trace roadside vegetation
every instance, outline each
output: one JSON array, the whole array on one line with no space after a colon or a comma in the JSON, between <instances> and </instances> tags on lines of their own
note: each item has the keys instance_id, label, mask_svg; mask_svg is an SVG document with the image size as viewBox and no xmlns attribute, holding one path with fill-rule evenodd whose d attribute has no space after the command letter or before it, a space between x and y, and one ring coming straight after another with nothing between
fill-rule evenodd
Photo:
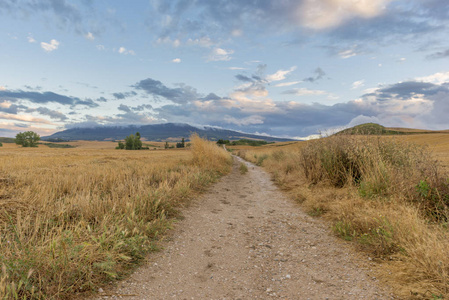
<instances>
[{"instance_id":1,"label":"roadside vegetation","mask_svg":"<svg viewBox=\"0 0 449 300\"><path fill-rule=\"evenodd\" d=\"M399 296L406 298L429 299L442 299L449 295L449 257L446 252L449 247L449 177L444 167L426 147L404 142L405 137L346 135L337 135L326 138L274 148L259 147L259 149L238 151L240 156L261 166L270 172L275 183L300 203L310 215L321 217L329 221L335 233L345 240L353 242L373 260L380 263L378 272L384 280L388 282ZM449 152L449 147L444 151Z\"/></svg>"},{"instance_id":2,"label":"roadside vegetation","mask_svg":"<svg viewBox=\"0 0 449 300\"><path fill-rule=\"evenodd\" d=\"M220 139L217 142L217 144L222 145L229 145L234 146L239 145L239 146L243 145L254 146L260 146L269 144L273 144L275 142L269 142L262 140L256 140L242 139L233 141Z\"/></svg>"},{"instance_id":3,"label":"roadside vegetation","mask_svg":"<svg viewBox=\"0 0 449 300\"><path fill-rule=\"evenodd\" d=\"M43 147L35 149L4 147L0 153L0 299L72 299L79 295L88 293L113 280L122 278L144 259L148 253L157 249L157 242L179 214L179 209L223 174L229 172L231 164L230 154L213 143L191 136L192 146L189 151L116 151L112 149L88 149L80 147L73 149L54 149Z\"/></svg>"}]
</instances>

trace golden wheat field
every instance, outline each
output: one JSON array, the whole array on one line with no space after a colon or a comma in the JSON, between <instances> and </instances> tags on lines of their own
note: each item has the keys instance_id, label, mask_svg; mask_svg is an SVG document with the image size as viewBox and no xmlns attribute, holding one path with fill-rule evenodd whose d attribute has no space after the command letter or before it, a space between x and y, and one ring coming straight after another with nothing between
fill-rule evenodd
<instances>
[{"instance_id":1,"label":"golden wheat field","mask_svg":"<svg viewBox=\"0 0 449 300\"><path fill-rule=\"evenodd\" d=\"M214 144L193 136L191 149L153 150L130 151L113 149L117 143L107 142L72 142L78 148L54 149L41 145L37 148L21 148L12 144L4 144L0 152L0 298L41 299L72 298L76 295L94 290L100 285L124 275L150 251L155 250L155 242L170 225L170 219L177 214L177 208L185 204L221 175L229 171L231 161L228 153Z\"/></svg>"},{"instance_id":2,"label":"golden wheat field","mask_svg":"<svg viewBox=\"0 0 449 300\"><path fill-rule=\"evenodd\" d=\"M377 266L377 276L390 285L400 298L411 299L446 299L449 295L449 257L446 252L449 247L449 167L449 134L435 133L411 135L378 137L368 136L337 136L316 140L283 145L273 144L257 147L229 146L236 154L265 168L272 176L273 181L290 197L300 203L303 209L311 215L325 219L337 236L352 242L355 248L365 253Z\"/></svg>"}]
</instances>

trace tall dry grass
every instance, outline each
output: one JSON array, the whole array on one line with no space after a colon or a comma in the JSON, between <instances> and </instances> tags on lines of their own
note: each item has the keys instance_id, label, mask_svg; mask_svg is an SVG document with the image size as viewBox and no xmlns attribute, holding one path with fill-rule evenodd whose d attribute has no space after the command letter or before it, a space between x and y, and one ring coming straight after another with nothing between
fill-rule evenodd
<instances>
[{"instance_id":1,"label":"tall dry grass","mask_svg":"<svg viewBox=\"0 0 449 300\"><path fill-rule=\"evenodd\" d=\"M240 153L247 159L261 165L270 172L276 184L285 190L302 205L309 214L322 217L331 222L334 232L346 240L354 241L359 248L381 263L379 273L384 280L389 282L399 296L406 298L430 299L449 296L449 257L446 252L449 247L448 219L449 195L449 177L426 148L412 144L393 138L337 136L299 144L295 147L266 150L244 151Z\"/></svg>"},{"instance_id":2,"label":"tall dry grass","mask_svg":"<svg viewBox=\"0 0 449 300\"><path fill-rule=\"evenodd\" d=\"M71 299L78 294L96 290L105 282L122 277L151 251L156 250L156 242L170 226L172 217L178 214L178 209L220 176L230 170L230 157L226 152L209 142L193 136L193 150L165 151L129 151L90 149L4 149L0 150L0 298L13 299Z\"/></svg>"}]
</instances>

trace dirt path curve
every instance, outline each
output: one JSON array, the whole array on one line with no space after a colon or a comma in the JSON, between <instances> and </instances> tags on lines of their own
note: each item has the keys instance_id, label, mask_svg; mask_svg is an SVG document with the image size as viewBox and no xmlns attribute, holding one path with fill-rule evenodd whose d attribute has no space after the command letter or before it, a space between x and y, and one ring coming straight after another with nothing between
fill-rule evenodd
<instances>
[{"instance_id":1,"label":"dirt path curve","mask_svg":"<svg viewBox=\"0 0 449 300\"><path fill-rule=\"evenodd\" d=\"M123 282L113 291L106 291L99 299L109 298L140 299L269 299L273 298L290 299L390 299L389 295L369 273L369 264L353 253L345 243L330 235L327 227L302 212L292 200L286 199L270 180L269 176L260 168L246 162L250 171L242 176L238 169L241 159L234 158L233 172L225 177L184 211L185 219L177 223L172 240L165 243L165 249L158 253L152 254L147 265L137 270L128 280Z\"/></svg>"}]
</instances>

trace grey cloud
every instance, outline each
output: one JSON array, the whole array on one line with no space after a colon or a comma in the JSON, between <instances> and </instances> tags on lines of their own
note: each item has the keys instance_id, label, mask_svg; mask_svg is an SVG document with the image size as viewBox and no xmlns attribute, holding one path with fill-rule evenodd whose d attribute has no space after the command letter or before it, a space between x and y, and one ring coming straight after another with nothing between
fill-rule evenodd
<instances>
[{"instance_id":1,"label":"grey cloud","mask_svg":"<svg viewBox=\"0 0 449 300\"><path fill-rule=\"evenodd\" d=\"M264 102L260 101L260 110L255 111L253 107L246 107L243 103L230 106L224 99L214 99L212 104L204 108L188 103L177 105L168 105L155 109L159 117L171 122L188 122L192 120L199 124L205 124L249 132L262 132L278 136L305 136L327 130L331 128L342 127L353 121L362 119L377 120L386 126L395 126L443 129L447 126L447 117L449 113L449 84L438 85L424 82L410 81L390 85L379 88L376 92L362 95L361 100L344 102L333 105L314 104L305 104L277 101L270 104L275 106L264 107ZM415 97L419 95L420 100L416 102ZM250 122L239 122L246 119Z\"/></svg>"},{"instance_id":2,"label":"grey cloud","mask_svg":"<svg viewBox=\"0 0 449 300\"><path fill-rule=\"evenodd\" d=\"M136 107L132 107L133 110L136 111L144 111L146 109L153 109L153 107L149 104L142 104L144 105L140 105Z\"/></svg>"},{"instance_id":3,"label":"grey cloud","mask_svg":"<svg viewBox=\"0 0 449 300\"><path fill-rule=\"evenodd\" d=\"M134 86L136 89L145 91L148 94L152 95L157 98L158 97L162 97L173 102L178 103L184 103L196 99L200 98L200 96L195 89L189 86L182 84L178 84L179 87L175 88L170 88L166 86L160 81L149 78L142 80L135 85Z\"/></svg>"},{"instance_id":4,"label":"grey cloud","mask_svg":"<svg viewBox=\"0 0 449 300\"><path fill-rule=\"evenodd\" d=\"M4 107L0 107L0 112L3 112L11 114L17 114L20 110L28 108L25 106L21 105L11 104L8 108Z\"/></svg>"},{"instance_id":5,"label":"grey cloud","mask_svg":"<svg viewBox=\"0 0 449 300\"><path fill-rule=\"evenodd\" d=\"M18 123L14 123L14 126L23 128L27 128L31 126L28 124Z\"/></svg>"},{"instance_id":6,"label":"grey cloud","mask_svg":"<svg viewBox=\"0 0 449 300\"><path fill-rule=\"evenodd\" d=\"M52 25L59 27L60 29L71 30L78 34L84 35L91 32L98 36L101 31L98 20L98 16L94 16L93 12L94 8L89 0L85 0L76 2L64 0L41 0L37 1L33 0L24 0L20 1L10 0L4 0L0 2L0 13L8 13L18 18L28 18L29 15L41 16L43 22L48 22L48 14L53 15Z\"/></svg>"},{"instance_id":7,"label":"grey cloud","mask_svg":"<svg viewBox=\"0 0 449 300\"><path fill-rule=\"evenodd\" d=\"M133 91L129 92L121 93L123 92L117 93L113 93L112 95L117 99L121 100L127 98L132 97L137 95L137 93Z\"/></svg>"},{"instance_id":8,"label":"grey cloud","mask_svg":"<svg viewBox=\"0 0 449 300\"><path fill-rule=\"evenodd\" d=\"M426 58L429 59L436 59L449 58L449 49L447 49L447 50L439 52L434 53L427 56Z\"/></svg>"},{"instance_id":9,"label":"grey cloud","mask_svg":"<svg viewBox=\"0 0 449 300\"><path fill-rule=\"evenodd\" d=\"M283 43L294 45L298 43L310 42L310 34L303 30L298 14L299 9L306 1L300 0L271 1L267 0L249 1L233 0L221 1L199 0L179 0L177 1L159 1L157 8L158 13L151 14L148 18L152 31L159 31L160 37L172 40L188 36L194 39L206 36L218 42L223 39L223 34L228 33L230 38L235 29L241 30L248 37L253 39L270 34L289 34L289 40ZM406 4L393 1L386 3L386 8L377 16L368 18L358 17L351 18L328 30L314 33L325 35L329 40L325 46L335 46L344 43L349 47L356 42L364 45L365 52L376 51L380 44L388 45L406 40L415 45L422 43L427 44L430 32L448 34L449 5L447 0L410 0ZM170 22L166 25L167 16L170 16Z\"/></svg>"},{"instance_id":10,"label":"grey cloud","mask_svg":"<svg viewBox=\"0 0 449 300\"><path fill-rule=\"evenodd\" d=\"M417 94L422 94L428 96L434 95L440 92L449 92L448 86L442 85L438 85L431 83L425 82L409 81L391 85L381 88L376 92L381 100L389 99L393 97L399 99L407 99ZM363 96L369 96L374 94L367 94Z\"/></svg>"},{"instance_id":11,"label":"grey cloud","mask_svg":"<svg viewBox=\"0 0 449 300\"><path fill-rule=\"evenodd\" d=\"M98 102L107 102L107 99L104 97L100 97L95 100Z\"/></svg>"},{"instance_id":12,"label":"grey cloud","mask_svg":"<svg viewBox=\"0 0 449 300\"><path fill-rule=\"evenodd\" d=\"M200 98L203 100L207 100L205 101L212 100L218 100L222 99L222 98L213 93L209 93L206 97Z\"/></svg>"},{"instance_id":13,"label":"grey cloud","mask_svg":"<svg viewBox=\"0 0 449 300\"><path fill-rule=\"evenodd\" d=\"M24 87L29 90L37 91L41 91L42 89L42 87L38 86L33 87L28 85L25 85Z\"/></svg>"},{"instance_id":14,"label":"grey cloud","mask_svg":"<svg viewBox=\"0 0 449 300\"><path fill-rule=\"evenodd\" d=\"M125 99L125 95L122 93L113 93L113 96L117 99Z\"/></svg>"},{"instance_id":15,"label":"grey cloud","mask_svg":"<svg viewBox=\"0 0 449 300\"><path fill-rule=\"evenodd\" d=\"M248 77L244 75L239 74L234 77L236 78L240 81L247 82L254 82L254 80L253 79Z\"/></svg>"},{"instance_id":16,"label":"grey cloud","mask_svg":"<svg viewBox=\"0 0 449 300\"><path fill-rule=\"evenodd\" d=\"M123 104L119 104L121 105L117 108L120 110L126 112L132 112L132 111L129 106Z\"/></svg>"},{"instance_id":17,"label":"grey cloud","mask_svg":"<svg viewBox=\"0 0 449 300\"><path fill-rule=\"evenodd\" d=\"M71 97L62 95L52 92L30 92L20 90L16 91L0 91L0 99L5 99L14 101L21 100L27 100L31 102L36 103L43 104L51 102L66 105L76 106L79 105L83 105L91 107L95 107L99 106L90 99L82 100L76 97Z\"/></svg>"},{"instance_id":18,"label":"grey cloud","mask_svg":"<svg viewBox=\"0 0 449 300\"><path fill-rule=\"evenodd\" d=\"M43 115L49 116L52 119L59 119L60 121L64 121L68 119L63 113L53 110L49 109L45 107L39 107L35 109L31 108L27 109L26 112L35 112L35 111Z\"/></svg>"},{"instance_id":19,"label":"grey cloud","mask_svg":"<svg viewBox=\"0 0 449 300\"><path fill-rule=\"evenodd\" d=\"M304 78L303 81L314 82L319 80L323 78L326 74L320 67L319 67L314 70L314 72L315 76L313 77Z\"/></svg>"}]
</instances>

